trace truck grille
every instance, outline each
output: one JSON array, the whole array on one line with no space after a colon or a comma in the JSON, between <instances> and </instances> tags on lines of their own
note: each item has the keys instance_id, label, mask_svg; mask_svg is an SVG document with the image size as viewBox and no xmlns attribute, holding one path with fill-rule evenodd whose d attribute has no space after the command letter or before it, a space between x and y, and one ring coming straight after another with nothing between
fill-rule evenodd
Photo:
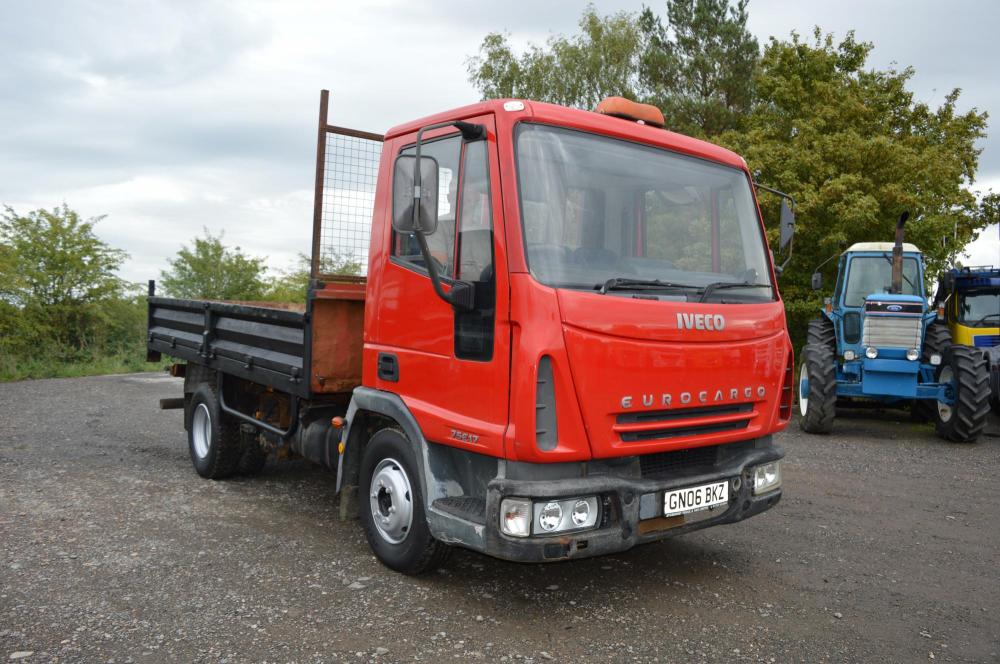
<instances>
[{"instance_id":1,"label":"truck grille","mask_svg":"<svg viewBox=\"0 0 1000 664\"><path fill-rule=\"evenodd\" d=\"M905 311L898 313L890 313L886 312L887 303L869 301L865 304L866 313L863 326L862 343L865 347L912 349L921 347L922 317L922 311L913 311L914 307L908 305Z\"/></svg>"},{"instance_id":2,"label":"truck grille","mask_svg":"<svg viewBox=\"0 0 1000 664\"><path fill-rule=\"evenodd\" d=\"M747 428L751 419L756 416L751 402L718 406L698 407L673 410L647 411L619 414L616 418L615 429L623 442L646 441L729 431Z\"/></svg>"},{"instance_id":3,"label":"truck grille","mask_svg":"<svg viewBox=\"0 0 1000 664\"><path fill-rule=\"evenodd\" d=\"M712 445L643 455L639 456L641 477L648 479L652 479L705 472L752 449L754 441L742 441L734 443Z\"/></svg>"}]
</instances>

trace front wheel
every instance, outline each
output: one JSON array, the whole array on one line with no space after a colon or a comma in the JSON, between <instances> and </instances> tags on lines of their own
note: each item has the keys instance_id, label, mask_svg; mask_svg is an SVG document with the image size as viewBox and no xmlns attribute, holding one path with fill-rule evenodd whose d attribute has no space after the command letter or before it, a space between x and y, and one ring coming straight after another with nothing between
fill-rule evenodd
<instances>
[{"instance_id":1,"label":"front wheel","mask_svg":"<svg viewBox=\"0 0 1000 664\"><path fill-rule=\"evenodd\" d=\"M380 561L392 569L407 574L415 575L437 568L445 561L450 552L450 547L432 537L426 519L413 447L402 432L396 429L382 429L373 436L364 450L361 467L361 485L367 492L359 501L360 515L369 545Z\"/></svg>"},{"instance_id":2,"label":"front wheel","mask_svg":"<svg viewBox=\"0 0 1000 664\"><path fill-rule=\"evenodd\" d=\"M831 431L836 409L836 363L834 352L827 345L815 344L808 344L803 348L799 380L799 388L800 428L809 433L825 434Z\"/></svg>"},{"instance_id":3,"label":"front wheel","mask_svg":"<svg viewBox=\"0 0 1000 664\"><path fill-rule=\"evenodd\" d=\"M968 347L954 345L945 351L937 376L937 383L952 383L953 403L937 402L933 414L937 431L941 437L954 442L968 443L975 442L986 425L989 409L989 375L986 361L981 354Z\"/></svg>"}]
</instances>

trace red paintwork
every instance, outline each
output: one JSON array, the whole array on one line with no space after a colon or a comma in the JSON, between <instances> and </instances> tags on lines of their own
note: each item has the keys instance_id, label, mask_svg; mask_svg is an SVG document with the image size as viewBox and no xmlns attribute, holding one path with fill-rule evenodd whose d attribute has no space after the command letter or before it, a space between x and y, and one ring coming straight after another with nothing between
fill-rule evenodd
<instances>
[{"instance_id":1,"label":"red paintwork","mask_svg":"<svg viewBox=\"0 0 1000 664\"><path fill-rule=\"evenodd\" d=\"M791 408L780 403L792 358L782 302L747 305L661 302L552 289L535 281L526 268L519 216L513 138L517 122L543 122L649 144L739 168L750 178L743 158L723 148L664 130L608 116L534 102L523 102L523 110L504 111L504 99L476 104L407 123L386 132L375 201L365 312L363 385L397 393L409 407L429 440L512 460L552 462L637 454L740 440L772 433L786 427ZM398 151L414 142L417 129L428 124L461 118L487 125L493 214L497 308L493 360L484 363L454 357L454 314L450 306L435 296L428 277L389 260L391 236L391 168ZM534 443L537 362L546 354L552 359L557 407L558 445L553 451L540 451ZM652 424L616 424L617 414L668 409L662 402L663 393L672 395L670 408L710 405L750 402L753 408L748 413L701 416ZM744 429L647 441L622 442L620 433L747 420ZM678 330L676 313L724 314L726 323L723 331ZM376 378L377 353L390 351L399 357L400 380L394 383ZM632 408L622 408L622 397L633 396ZM643 395L654 394L653 405L643 405ZM690 393L691 403L681 404L682 393ZM449 127L427 137L453 131Z\"/></svg>"}]
</instances>

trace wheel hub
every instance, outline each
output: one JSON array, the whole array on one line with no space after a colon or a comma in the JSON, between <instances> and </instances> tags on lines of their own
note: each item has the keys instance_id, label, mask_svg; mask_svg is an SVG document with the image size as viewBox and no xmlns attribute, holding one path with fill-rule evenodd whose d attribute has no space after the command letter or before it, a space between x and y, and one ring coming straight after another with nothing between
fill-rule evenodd
<instances>
[{"instance_id":1,"label":"wheel hub","mask_svg":"<svg viewBox=\"0 0 1000 664\"><path fill-rule=\"evenodd\" d=\"M369 493L371 514L377 530L382 538L391 543L398 544L405 539L411 527L413 512L411 483L403 467L393 459L383 459L376 467L373 473Z\"/></svg>"},{"instance_id":2,"label":"wheel hub","mask_svg":"<svg viewBox=\"0 0 1000 664\"><path fill-rule=\"evenodd\" d=\"M192 417L191 428L192 439L195 453L199 459L203 459L208 455L212 431L212 426L211 415L206 404L200 402L194 412Z\"/></svg>"},{"instance_id":3,"label":"wheel hub","mask_svg":"<svg viewBox=\"0 0 1000 664\"><path fill-rule=\"evenodd\" d=\"M941 422L949 422L953 413L953 406L939 401L938 400L937 405L939 418ZM950 366L944 366L941 370L938 377L938 382L943 383L951 383L954 379L953 371Z\"/></svg>"}]
</instances>

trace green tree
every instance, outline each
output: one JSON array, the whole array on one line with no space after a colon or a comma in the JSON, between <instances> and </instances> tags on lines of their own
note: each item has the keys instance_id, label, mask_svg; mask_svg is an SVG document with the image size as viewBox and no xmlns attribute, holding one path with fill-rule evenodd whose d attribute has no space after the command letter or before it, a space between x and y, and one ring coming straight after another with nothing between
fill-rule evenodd
<instances>
[{"instance_id":1,"label":"green tree","mask_svg":"<svg viewBox=\"0 0 1000 664\"><path fill-rule=\"evenodd\" d=\"M520 97L592 110L602 98L615 95L656 105L663 109L670 128L690 134L711 136L736 126L740 117L748 111L752 100L752 75L759 56L759 44L746 28L746 0L731 6L728 0L667 0L667 24L648 7L640 13L620 12L603 17L589 4L579 22L579 33L571 36L552 36L543 47L532 43L520 56L514 52L505 33L489 33L483 40L478 54L467 61L469 77L484 98Z\"/></svg>"},{"instance_id":2,"label":"green tree","mask_svg":"<svg viewBox=\"0 0 1000 664\"><path fill-rule=\"evenodd\" d=\"M478 55L468 58L467 63L470 80L479 90L483 99L513 97L530 99L590 109L607 96L621 96L632 99L640 98L642 85L639 79L639 69L644 43L636 15L628 12L620 12L604 17L598 15L593 5L588 5L579 21L580 32L576 36L552 36L544 47L532 44L519 57L508 43L508 35L490 32L483 40Z\"/></svg>"},{"instance_id":3,"label":"green tree","mask_svg":"<svg viewBox=\"0 0 1000 664\"><path fill-rule=\"evenodd\" d=\"M128 255L100 240L93 231L101 217L84 220L65 204L51 210L39 209L22 216L8 207L0 221L0 379L60 375L143 368L142 357L144 318L144 301L135 285L127 284L115 275Z\"/></svg>"},{"instance_id":4,"label":"green tree","mask_svg":"<svg viewBox=\"0 0 1000 664\"><path fill-rule=\"evenodd\" d=\"M116 273L128 256L124 251L110 247L94 234L94 225L104 217L82 220L77 213L65 205L50 210L40 209L21 216L8 206L0 221L0 298L15 307L77 305L99 301L120 295L124 285Z\"/></svg>"},{"instance_id":5,"label":"green tree","mask_svg":"<svg viewBox=\"0 0 1000 664\"><path fill-rule=\"evenodd\" d=\"M865 67L873 44L856 41L852 32L838 43L817 28L808 42L793 33L790 40L770 39L756 76L758 99L742 130L724 133L719 141L744 156L761 181L796 197L798 226L792 263L782 278L784 291L793 297L806 297L812 268L845 246L858 241L892 240L895 221L904 209L912 213L906 236L923 250L932 276L990 222L993 197L986 197L981 204L968 184L975 181L979 151L975 141L985 136L987 114L974 108L961 114L957 108L959 89L952 90L937 109L916 100L906 86L913 73L912 68L875 70ZM761 200L766 218L777 219L777 202L765 194ZM829 277L836 269L835 260L827 266Z\"/></svg>"},{"instance_id":6,"label":"green tree","mask_svg":"<svg viewBox=\"0 0 1000 664\"><path fill-rule=\"evenodd\" d=\"M222 234L214 236L205 228L203 237L195 237L191 246L183 246L178 252L176 258L168 260L171 269L161 272L161 285L168 295L183 298L201 298L217 300L261 300L266 288L264 276L266 270L265 259L244 254L239 246L229 248L222 243Z\"/></svg>"},{"instance_id":7,"label":"green tree","mask_svg":"<svg viewBox=\"0 0 1000 664\"><path fill-rule=\"evenodd\" d=\"M740 119L749 112L753 99L753 75L759 59L759 44L747 28L747 0L740 0L733 6L726 0L667 0L667 26L647 6L639 15L639 24L645 45L639 72L647 102L660 106L672 130L695 136L713 136L738 126Z\"/></svg>"}]
</instances>

